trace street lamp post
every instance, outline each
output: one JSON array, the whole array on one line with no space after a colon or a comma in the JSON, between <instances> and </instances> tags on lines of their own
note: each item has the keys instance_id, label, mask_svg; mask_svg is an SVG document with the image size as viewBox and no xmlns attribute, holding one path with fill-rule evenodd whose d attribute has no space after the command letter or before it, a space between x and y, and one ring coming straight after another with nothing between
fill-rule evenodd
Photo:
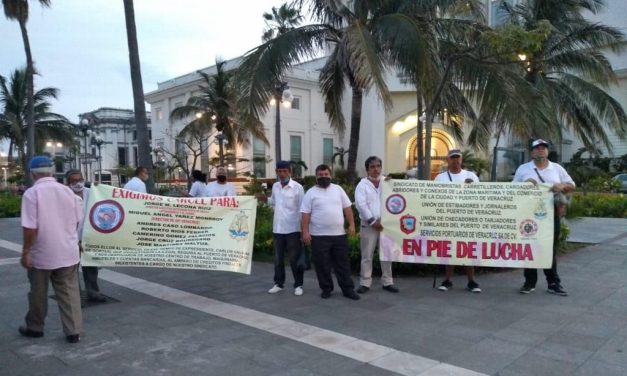
<instances>
[{"instance_id":1,"label":"street lamp post","mask_svg":"<svg viewBox=\"0 0 627 376\"><path fill-rule=\"evenodd\" d=\"M272 95L271 105L277 106L275 108L275 157L277 162L282 160L281 155L281 132L280 109L280 105L282 102L287 109L291 104L293 97L288 85L287 82L282 82L274 88Z\"/></svg>"},{"instance_id":2,"label":"street lamp post","mask_svg":"<svg viewBox=\"0 0 627 376\"><path fill-rule=\"evenodd\" d=\"M102 183L102 163L101 148L102 146L105 142L100 135L96 135L96 137L92 138L92 144L96 146L98 151L98 184Z\"/></svg>"},{"instance_id":3,"label":"street lamp post","mask_svg":"<svg viewBox=\"0 0 627 376\"><path fill-rule=\"evenodd\" d=\"M87 162L88 150L88 146L87 139L90 134L91 125L89 120L87 118L83 118L80 122L79 128L82 133L84 142L84 146L83 163L85 167L85 178L89 180L88 160Z\"/></svg>"},{"instance_id":4,"label":"street lamp post","mask_svg":"<svg viewBox=\"0 0 627 376\"><path fill-rule=\"evenodd\" d=\"M7 190L8 190L8 184L7 171L7 167L2 167L3 172L4 184L4 189Z\"/></svg>"}]
</instances>

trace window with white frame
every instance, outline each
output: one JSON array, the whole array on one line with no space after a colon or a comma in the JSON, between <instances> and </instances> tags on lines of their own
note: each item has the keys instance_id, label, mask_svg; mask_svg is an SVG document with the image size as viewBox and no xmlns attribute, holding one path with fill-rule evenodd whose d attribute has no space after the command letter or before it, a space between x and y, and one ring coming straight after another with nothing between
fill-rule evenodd
<instances>
[{"instance_id":1,"label":"window with white frame","mask_svg":"<svg viewBox=\"0 0 627 376\"><path fill-rule=\"evenodd\" d=\"M297 96L294 96L291 102L291 109L299 110L300 109L300 105L301 97Z\"/></svg>"},{"instance_id":2,"label":"window with white frame","mask_svg":"<svg viewBox=\"0 0 627 376\"><path fill-rule=\"evenodd\" d=\"M298 135L290 135L290 160L293 162L298 162L302 161L302 137ZM302 177L302 166L298 164L293 167L293 177Z\"/></svg>"},{"instance_id":3,"label":"window with white frame","mask_svg":"<svg viewBox=\"0 0 627 376\"><path fill-rule=\"evenodd\" d=\"M255 137L253 139L253 174L258 178L262 178L266 177L266 146L262 139Z\"/></svg>"},{"instance_id":4,"label":"window with white frame","mask_svg":"<svg viewBox=\"0 0 627 376\"><path fill-rule=\"evenodd\" d=\"M323 138L323 163L327 165L332 167L333 157L333 138Z\"/></svg>"}]
</instances>

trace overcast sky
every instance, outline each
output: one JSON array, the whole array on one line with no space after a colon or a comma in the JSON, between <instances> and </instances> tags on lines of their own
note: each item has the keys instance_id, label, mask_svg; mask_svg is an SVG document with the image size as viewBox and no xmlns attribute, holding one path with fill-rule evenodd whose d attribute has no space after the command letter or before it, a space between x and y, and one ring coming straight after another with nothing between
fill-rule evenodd
<instances>
[{"instance_id":1,"label":"overcast sky","mask_svg":"<svg viewBox=\"0 0 627 376\"><path fill-rule=\"evenodd\" d=\"M123 3L123 0L52 0L52 8L41 8L36 1L30 1L30 17L27 25L36 68L40 75L35 78L35 89L52 86L60 89L60 97L53 105L53 111L62 114L74 122L78 121L77 115L102 107L133 108ZM155 84L214 64L216 56L227 59L239 56L259 44L264 24L262 14L286 0L234 0L220 1L198 0L134 0L144 91L148 92L157 89ZM9 76L14 69L25 66L25 56L18 22L6 20L0 12L0 75Z\"/></svg>"}]
</instances>

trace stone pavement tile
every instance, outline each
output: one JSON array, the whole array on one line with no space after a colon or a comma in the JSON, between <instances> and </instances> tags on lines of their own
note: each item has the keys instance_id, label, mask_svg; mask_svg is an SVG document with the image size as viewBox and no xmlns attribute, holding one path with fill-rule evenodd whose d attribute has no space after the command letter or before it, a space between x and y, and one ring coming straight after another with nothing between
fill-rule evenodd
<instances>
[{"instance_id":1,"label":"stone pavement tile","mask_svg":"<svg viewBox=\"0 0 627 376\"><path fill-rule=\"evenodd\" d=\"M71 369L59 359L52 355L38 356L28 357L30 356L16 356L14 352L6 352L2 354L2 362L0 362L0 374L10 376L42 376L65 375L71 374Z\"/></svg>"},{"instance_id":2,"label":"stone pavement tile","mask_svg":"<svg viewBox=\"0 0 627 376\"><path fill-rule=\"evenodd\" d=\"M453 365L447 364L440 364L436 366L429 369L420 375L423 376L481 376L484 374L457 367Z\"/></svg>"},{"instance_id":3,"label":"stone pavement tile","mask_svg":"<svg viewBox=\"0 0 627 376\"><path fill-rule=\"evenodd\" d=\"M561 330L550 335L546 339L547 343L566 346L589 351L598 351L608 341L607 337L594 336L571 332L566 330Z\"/></svg>"},{"instance_id":4,"label":"stone pavement tile","mask_svg":"<svg viewBox=\"0 0 627 376\"><path fill-rule=\"evenodd\" d=\"M523 355L499 372L499 375L522 375L549 376L572 375L578 367L578 365L572 362L560 361L528 353L523 354Z\"/></svg>"},{"instance_id":5,"label":"stone pavement tile","mask_svg":"<svg viewBox=\"0 0 627 376\"><path fill-rule=\"evenodd\" d=\"M394 351L389 353L370 362L371 365L379 367L404 375L417 375L439 364L437 361L405 352Z\"/></svg>"},{"instance_id":6,"label":"stone pavement tile","mask_svg":"<svg viewBox=\"0 0 627 376\"><path fill-rule=\"evenodd\" d=\"M593 351L585 350L572 346L568 346L563 344L557 344L549 342L545 342L538 345L531 349L528 354L535 356L540 356L560 361L563 361L580 365L589 359L594 353Z\"/></svg>"},{"instance_id":7,"label":"stone pavement tile","mask_svg":"<svg viewBox=\"0 0 627 376\"><path fill-rule=\"evenodd\" d=\"M445 326L438 331L440 333L447 336L460 338L466 340L473 341L477 342L490 336L492 332L492 330L482 328L477 326L478 323L469 319L465 322L461 324L453 324ZM472 322L472 325L467 325Z\"/></svg>"},{"instance_id":8,"label":"stone pavement tile","mask_svg":"<svg viewBox=\"0 0 627 376\"><path fill-rule=\"evenodd\" d=\"M607 343L593 355L591 359L597 361L625 368L625 373L627 374L627 337L614 337L609 339Z\"/></svg>"},{"instance_id":9,"label":"stone pavement tile","mask_svg":"<svg viewBox=\"0 0 627 376\"><path fill-rule=\"evenodd\" d=\"M456 354L448 358L446 362L450 364L488 374L493 374L510 364L522 355L529 349L528 346L518 344L504 340L495 338L487 338Z\"/></svg>"},{"instance_id":10,"label":"stone pavement tile","mask_svg":"<svg viewBox=\"0 0 627 376\"><path fill-rule=\"evenodd\" d=\"M534 333L524 330L508 327L492 333L492 336L495 338L508 341L514 343L527 346L533 346L545 341L546 335Z\"/></svg>"},{"instance_id":11,"label":"stone pavement tile","mask_svg":"<svg viewBox=\"0 0 627 376\"><path fill-rule=\"evenodd\" d=\"M561 316L548 312L538 311L540 312L534 312L529 314L523 318L513 323L511 327L516 329L529 331L534 333L545 334L549 334L558 331L562 327L566 325L565 323L569 322L570 317L566 315Z\"/></svg>"},{"instance_id":12,"label":"stone pavement tile","mask_svg":"<svg viewBox=\"0 0 627 376\"><path fill-rule=\"evenodd\" d=\"M615 334L617 328L620 328L625 325L625 320L624 316L612 316L593 314L589 314L587 313L570 319L564 318L568 323L563 328L567 331L586 335L602 337L609 337Z\"/></svg>"},{"instance_id":13,"label":"stone pavement tile","mask_svg":"<svg viewBox=\"0 0 627 376\"><path fill-rule=\"evenodd\" d=\"M579 376L597 376L601 375L606 376L624 376L627 372L627 368L593 360L587 362L577 369L574 375Z\"/></svg>"}]
</instances>

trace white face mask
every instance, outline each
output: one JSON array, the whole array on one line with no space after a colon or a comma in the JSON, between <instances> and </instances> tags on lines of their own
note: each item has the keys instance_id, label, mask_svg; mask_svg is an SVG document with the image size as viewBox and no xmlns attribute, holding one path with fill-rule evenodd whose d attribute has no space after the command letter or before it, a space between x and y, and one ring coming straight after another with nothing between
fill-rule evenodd
<instances>
[{"instance_id":1,"label":"white face mask","mask_svg":"<svg viewBox=\"0 0 627 376\"><path fill-rule=\"evenodd\" d=\"M83 191L84 187L84 182L77 182L77 183L70 185L70 187L74 192L79 193Z\"/></svg>"}]
</instances>

